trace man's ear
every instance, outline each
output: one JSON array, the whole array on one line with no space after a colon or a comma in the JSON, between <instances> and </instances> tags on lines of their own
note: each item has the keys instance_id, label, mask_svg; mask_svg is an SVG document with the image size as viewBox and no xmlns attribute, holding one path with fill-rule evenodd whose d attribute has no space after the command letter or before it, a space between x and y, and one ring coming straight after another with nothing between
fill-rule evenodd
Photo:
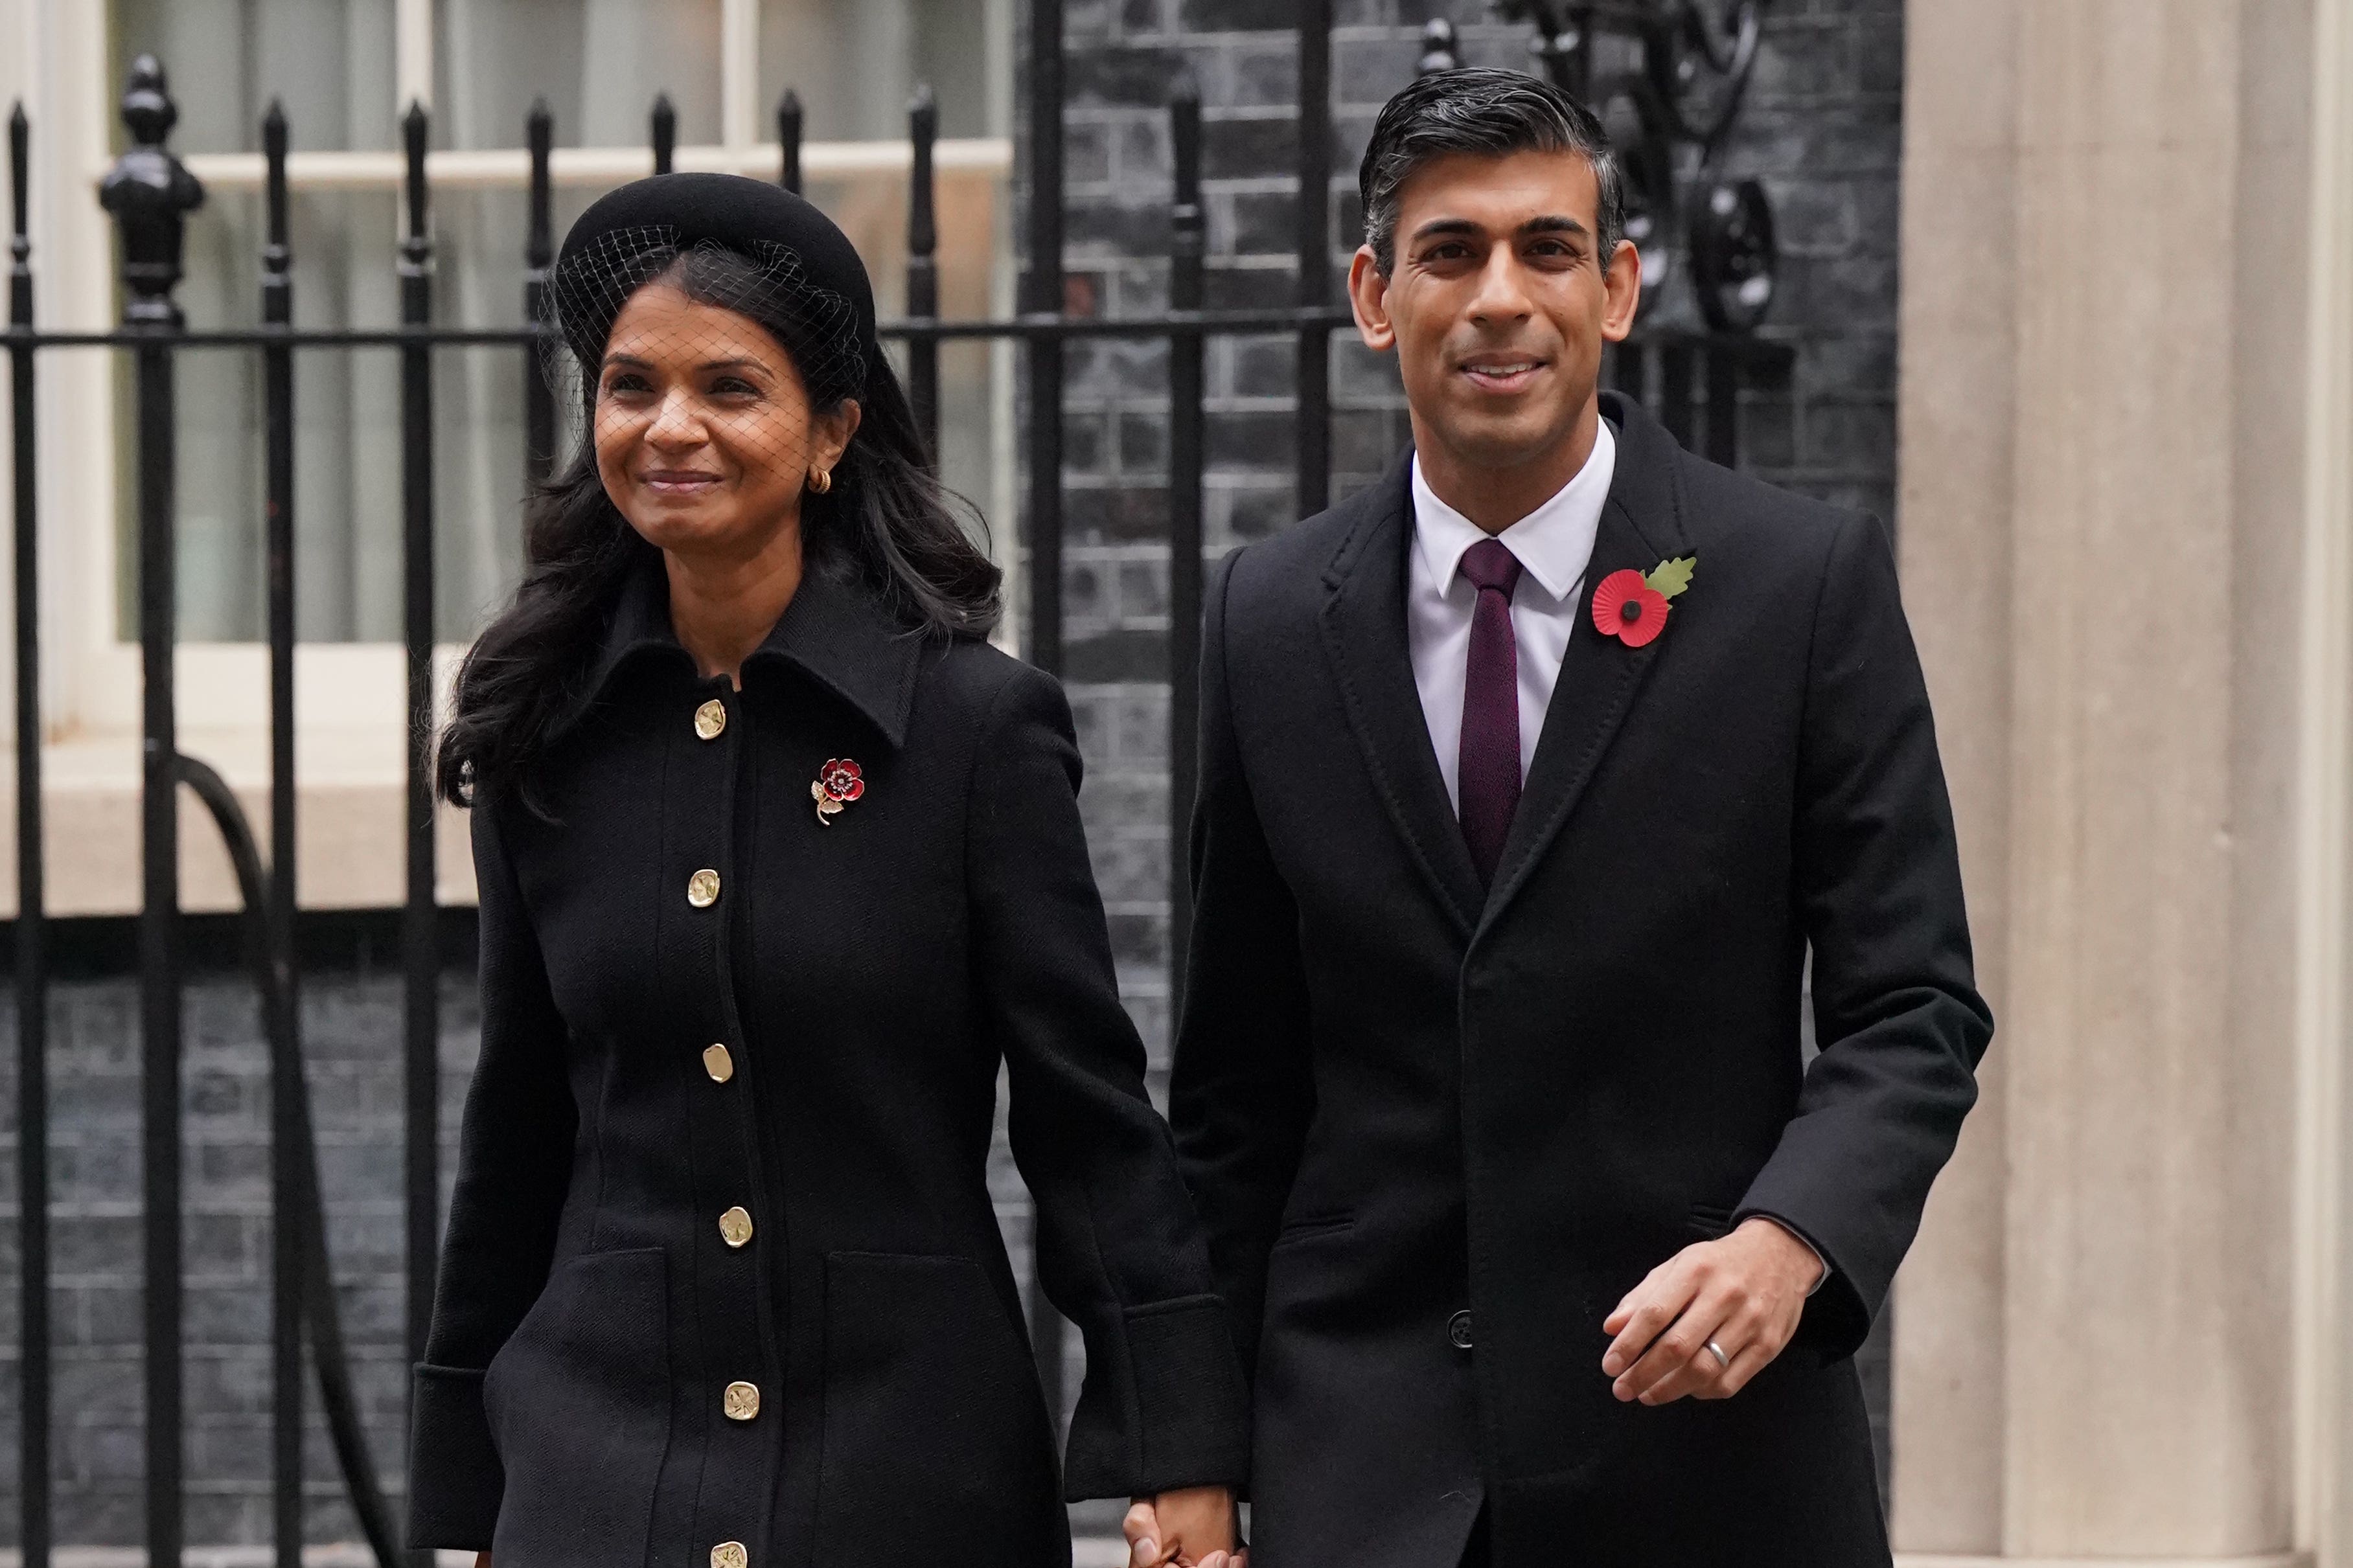
<instances>
[{"instance_id":1,"label":"man's ear","mask_svg":"<svg viewBox=\"0 0 2353 1568\"><path fill-rule=\"evenodd\" d=\"M1602 330L1605 340L1620 343L1631 333L1640 302L1642 277L1640 249L1631 240L1620 240L1605 277L1605 307Z\"/></svg>"},{"instance_id":2,"label":"man's ear","mask_svg":"<svg viewBox=\"0 0 2353 1568\"><path fill-rule=\"evenodd\" d=\"M1360 336L1367 347L1379 353L1394 348L1397 334L1388 316L1386 297L1389 280L1381 274L1370 247L1360 247L1353 258L1349 277L1349 294Z\"/></svg>"}]
</instances>

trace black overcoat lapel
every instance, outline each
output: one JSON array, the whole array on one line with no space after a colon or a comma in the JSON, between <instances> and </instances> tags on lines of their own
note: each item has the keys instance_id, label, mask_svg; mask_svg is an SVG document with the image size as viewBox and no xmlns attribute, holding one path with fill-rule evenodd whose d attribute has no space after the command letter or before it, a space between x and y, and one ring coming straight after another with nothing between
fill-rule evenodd
<instances>
[{"instance_id":1,"label":"black overcoat lapel","mask_svg":"<svg viewBox=\"0 0 2353 1568\"><path fill-rule=\"evenodd\" d=\"M1476 924L1483 895L1440 771L1415 683L1407 637L1405 605L1406 552L1411 542L1409 454L1359 503L1361 514L1327 568L1321 626L1327 658L1369 774L1416 866L1466 937Z\"/></svg>"},{"instance_id":2,"label":"black overcoat lapel","mask_svg":"<svg viewBox=\"0 0 2353 1568\"><path fill-rule=\"evenodd\" d=\"M1664 634L1636 649L1595 627L1589 607L1597 584L1619 569L1648 572L1664 560L1689 553L1676 464L1679 449L1666 431L1641 408L1614 393L1603 394L1603 408L1618 433L1616 468L1575 613L1574 624L1526 783L1478 925L1483 931L1507 907L1567 819L1637 700L1651 668L1676 639L1672 615Z\"/></svg>"}]
</instances>

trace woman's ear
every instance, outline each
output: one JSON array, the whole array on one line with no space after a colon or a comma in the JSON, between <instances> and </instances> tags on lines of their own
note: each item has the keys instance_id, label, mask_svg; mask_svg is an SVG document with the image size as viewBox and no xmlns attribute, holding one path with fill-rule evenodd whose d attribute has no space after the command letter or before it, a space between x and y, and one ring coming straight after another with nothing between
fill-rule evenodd
<instances>
[{"instance_id":1,"label":"woman's ear","mask_svg":"<svg viewBox=\"0 0 2353 1568\"><path fill-rule=\"evenodd\" d=\"M856 399L846 398L817 422L816 459L820 466L829 469L838 466L862 422L862 408Z\"/></svg>"}]
</instances>

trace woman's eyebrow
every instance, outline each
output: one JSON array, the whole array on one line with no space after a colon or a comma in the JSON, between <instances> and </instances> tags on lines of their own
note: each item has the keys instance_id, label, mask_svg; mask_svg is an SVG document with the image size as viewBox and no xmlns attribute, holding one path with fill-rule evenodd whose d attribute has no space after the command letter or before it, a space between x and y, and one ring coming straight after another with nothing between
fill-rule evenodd
<instances>
[{"instance_id":1,"label":"woman's eyebrow","mask_svg":"<svg viewBox=\"0 0 2353 1568\"><path fill-rule=\"evenodd\" d=\"M747 369L766 374L768 367L759 360L749 357L734 357L704 362L698 368L703 371L712 371L730 369Z\"/></svg>"}]
</instances>

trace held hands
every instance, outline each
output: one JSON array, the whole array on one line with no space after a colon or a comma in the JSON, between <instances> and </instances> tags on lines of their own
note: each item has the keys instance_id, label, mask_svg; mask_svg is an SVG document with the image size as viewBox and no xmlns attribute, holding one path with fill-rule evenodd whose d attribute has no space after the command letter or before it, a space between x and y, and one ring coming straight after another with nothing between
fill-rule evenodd
<instances>
[{"instance_id":1,"label":"held hands","mask_svg":"<svg viewBox=\"0 0 2353 1568\"><path fill-rule=\"evenodd\" d=\"M1221 1486L1169 1490L1152 1498L1136 1500L1123 1523L1131 1550L1131 1568L1247 1568L1247 1552L1240 1546L1239 1509L1231 1492Z\"/></svg>"},{"instance_id":2,"label":"held hands","mask_svg":"<svg viewBox=\"0 0 2353 1568\"><path fill-rule=\"evenodd\" d=\"M1703 1399L1730 1398L1782 1352L1798 1327L1807 1296L1819 1281L1824 1267L1810 1247L1771 1219L1753 1216L1721 1239L1690 1246L1651 1272L1604 1321L1603 1331L1616 1336L1601 1362L1618 1399L1659 1406L1689 1395Z\"/></svg>"}]
</instances>

